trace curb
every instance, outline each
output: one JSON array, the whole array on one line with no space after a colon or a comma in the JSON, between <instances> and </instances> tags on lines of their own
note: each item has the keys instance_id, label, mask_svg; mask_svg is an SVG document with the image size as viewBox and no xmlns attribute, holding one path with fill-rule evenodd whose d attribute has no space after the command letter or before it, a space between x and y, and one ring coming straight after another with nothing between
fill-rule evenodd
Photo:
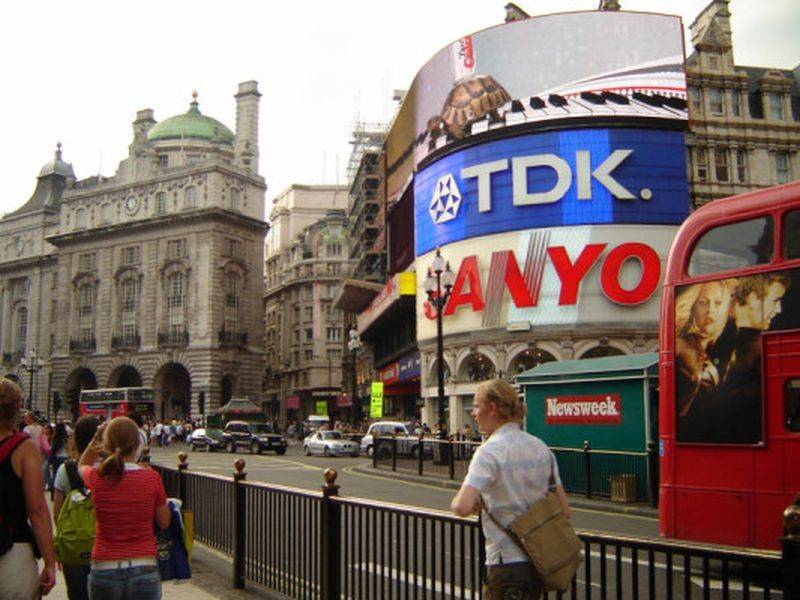
<instances>
[{"instance_id":1,"label":"curb","mask_svg":"<svg viewBox=\"0 0 800 600\"><path fill-rule=\"evenodd\" d=\"M658 519L659 515L658 509L642 504L621 504L599 499L589 499L577 494L568 493L570 505L574 508L649 518ZM396 471L388 471L367 466L358 465L351 468L351 472L380 477L393 480L422 483L456 491L460 488L461 482L453 480L418 475Z\"/></svg>"}]
</instances>

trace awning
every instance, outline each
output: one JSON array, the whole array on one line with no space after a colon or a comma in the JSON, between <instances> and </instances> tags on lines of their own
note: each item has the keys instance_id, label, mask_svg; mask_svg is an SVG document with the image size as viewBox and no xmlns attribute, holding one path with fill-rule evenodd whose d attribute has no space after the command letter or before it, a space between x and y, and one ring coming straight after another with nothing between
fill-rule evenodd
<instances>
[{"instance_id":1,"label":"awning","mask_svg":"<svg viewBox=\"0 0 800 600\"><path fill-rule=\"evenodd\" d=\"M216 414L233 416L240 415L249 415L262 414L262 409L247 398L234 398L216 411Z\"/></svg>"},{"instance_id":2,"label":"awning","mask_svg":"<svg viewBox=\"0 0 800 600\"><path fill-rule=\"evenodd\" d=\"M643 377L658 377L658 353L645 353L641 354L561 361L554 361L543 363L534 368L519 374L513 380L518 384L552 382L568 379L583 379L587 380L608 377L637 374Z\"/></svg>"},{"instance_id":3,"label":"awning","mask_svg":"<svg viewBox=\"0 0 800 600\"><path fill-rule=\"evenodd\" d=\"M357 318L357 327L359 334L363 335L369 328L392 310L399 306L406 307L413 307L416 293L416 274L412 272L403 272L395 274L364 310L361 311Z\"/></svg>"},{"instance_id":4,"label":"awning","mask_svg":"<svg viewBox=\"0 0 800 600\"><path fill-rule=\"evenodd\" d=\"M380 293L384 286L381 284L360 280L352 279L345 279L338 294L334 299L333 304L335 308L352 313L359 313L366 308L375 297Z\"/></svg>"}]
</instances>

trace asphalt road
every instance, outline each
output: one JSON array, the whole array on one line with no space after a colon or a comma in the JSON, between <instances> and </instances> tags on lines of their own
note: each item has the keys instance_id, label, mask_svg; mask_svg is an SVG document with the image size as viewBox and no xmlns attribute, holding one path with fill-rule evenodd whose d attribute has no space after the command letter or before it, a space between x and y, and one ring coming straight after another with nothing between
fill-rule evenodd
<instances>
[{"instance_id":1,"label":"asphalt road","mask_svg":"<svg viewBox=\"0 0 800 600\"><path fill-rule=\"evenodd\" d=\"M376 475L353 472L353 466L370 464L368 458L304 456L300 445L290 445L287 454L278 457L273 454L253 455L241 450L235 455L224 452L190 452L184 444L175 444L167 448L154 447L151 452L154 461L165 466L177 466L177 452L187 451L190 470L228 476L232 476L234 460L242 457L246 463L247 479L318 491L324 483L323 472L327 467L337 469L341 497L361 498L447 511L455 491L426 483L399 481ZM637 536L658 537L658 522L655 518L614 513L597 510L574 509L573 520L575 528Z\"/></svg>"}]
</instances>

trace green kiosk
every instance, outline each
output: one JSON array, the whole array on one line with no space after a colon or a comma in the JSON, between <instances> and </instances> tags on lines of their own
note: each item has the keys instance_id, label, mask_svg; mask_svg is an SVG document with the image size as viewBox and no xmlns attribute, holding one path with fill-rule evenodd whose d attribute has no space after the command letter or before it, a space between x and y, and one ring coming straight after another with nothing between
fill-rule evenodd
<instances>
[{"instance_id":1,"label":"green kiosk","mask_svg":"<svg viewBox=\"0 0 800 600\"><path fill-rule=\"evenodd\" d=\"M557 457L563 483L568 491L607 496L616 501L654 500L653 494L658 488L656 441L658 437L658 353L649 353L578 360L548 362L515 376L515 382L521 387L527 407L526 430L545 441Z\"/></svg>"}]
</instances>

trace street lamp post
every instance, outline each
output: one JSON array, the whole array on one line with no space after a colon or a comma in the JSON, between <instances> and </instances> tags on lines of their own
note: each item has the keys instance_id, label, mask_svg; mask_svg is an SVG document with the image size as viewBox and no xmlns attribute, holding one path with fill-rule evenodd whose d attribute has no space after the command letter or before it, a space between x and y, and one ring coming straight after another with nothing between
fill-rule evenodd
<instances>
[{"instance_id":1,"label":"street lamp post","mask_svg":"<svg viewBox=\"0 0 800 600\"><path fill-rule=\"evenodd\" d=\"M355 328L351 328L349 332L348 349L351 353L352 357L351 386L352 400L352 410L353 418L355 423L360 423L363 418L361 408L361 404L358 398L357 391L357 372L356 363L357 353L362 344L358 333Z\"/></svg>"},{"instance_id":2,"label":"street lamp post","mask_svg":"<svg viewBox=\"0 0 800 600\"><path fill-rule=\"evenodd\" d=\"M29 373L29 392L26 404L28 411L32 410L33 389L35 373L39 371L43 366L42 360L37 356L35 348L32 348L28 356L21 359L22 368Z\"/></svg>"},{"instance_id":3,"label":"street lamp post","mask_svg":"<svg viewBox=\"0 0 800 600\"><path fill-rule=\"evenodd\" d=\"M450 296L455 280L455 274L450 268L449 262L445 262L441 255L439 247L437 247L435 257L428 271L424 285L430 304L436 309L437 331L437 373L438 395L438 419L441 435L446 433L445 413L444 374L443 341L443 332L442 313Z\"/></svg>"}]
</instances>

